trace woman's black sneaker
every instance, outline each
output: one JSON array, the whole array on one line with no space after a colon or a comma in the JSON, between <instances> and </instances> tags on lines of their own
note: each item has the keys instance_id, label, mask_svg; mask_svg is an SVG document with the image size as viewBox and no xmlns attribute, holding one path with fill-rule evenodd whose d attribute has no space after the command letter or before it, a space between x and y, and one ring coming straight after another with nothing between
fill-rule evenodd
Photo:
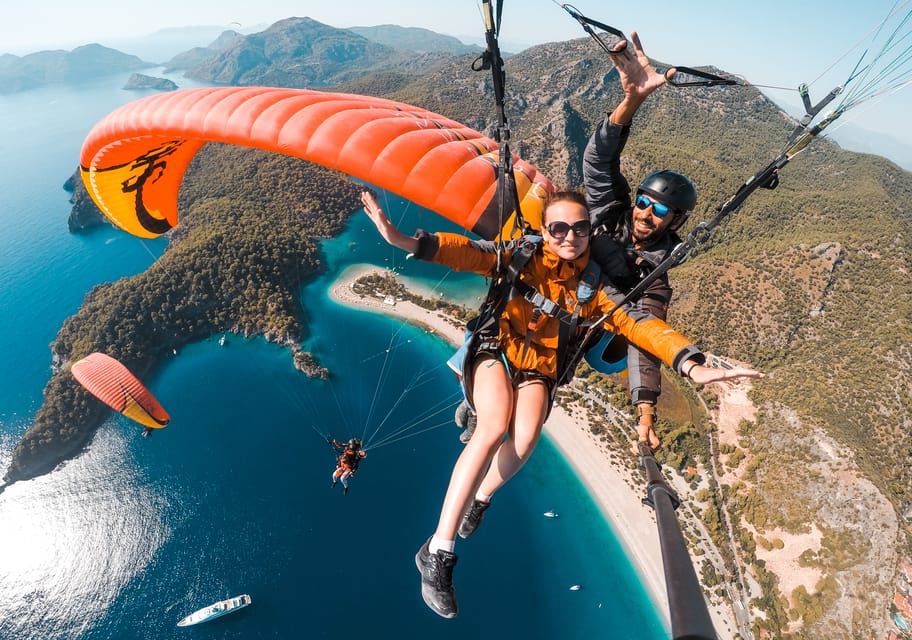
<instances>
[{"instance_id":1,"label":"woman's black sneaker","mask_svg":"<svg viewBox=\"0 0 912 640\"><path fill-rule=\"evenodd\" d=\"M454 553L442 550L431 553L429 549L430 539L420 547L415 557L416 565L421 575L421 593L426 604L436 613L445 618L454 618L457 614L457 605L452 580L453 569L458 559Z\"/></svg>"},{"instance_id":2,"label":"woman's black sneaker","mask_svg":"<svg viewBox=\"0 0 912 640\"><path fill-rule=\"evenodd\" d=\"M477 529L480 526L485 510L489 509L490 503L477 500L473 500L472 504L461 520L458 530L458 534L461 538L465 539L471 536Z\"/></svg>"}]
</instances>

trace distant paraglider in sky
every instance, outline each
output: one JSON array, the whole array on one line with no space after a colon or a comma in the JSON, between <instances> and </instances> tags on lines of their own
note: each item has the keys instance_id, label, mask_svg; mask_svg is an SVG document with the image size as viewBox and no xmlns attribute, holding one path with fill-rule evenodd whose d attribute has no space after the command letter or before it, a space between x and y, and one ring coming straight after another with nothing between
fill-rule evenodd
<instances>
[{"instance_id":1,"label":"distant paraglider in sky","mask_svg":"<svg viewBox=\"0 0 912 640\"><path fill-rule=\"evenodd\" d=\"M74 363L71 369L72 375L85 389L112 409L150 429L164 428L170 421L170 416L146 387L119 361L105 354L96 352Z\"/></svg>"}]
</instances>

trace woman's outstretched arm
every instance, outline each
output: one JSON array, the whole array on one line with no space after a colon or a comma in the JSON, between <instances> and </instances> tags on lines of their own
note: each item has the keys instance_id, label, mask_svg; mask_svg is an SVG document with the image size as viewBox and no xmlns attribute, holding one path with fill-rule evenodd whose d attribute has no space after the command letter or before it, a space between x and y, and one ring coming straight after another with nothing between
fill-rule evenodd
<instances>
[{"instance_id":1,"label":"woman's outstretched arm","mask_svg":"<svg viewBox=\"0 0 912 640\"><path fill-rule=\"evenodd\" d=\"M368 191L362 191L361 196L361 200L365 211L370 219L375 225L379 232L386 242L393 246L397 247L411 253L415 253L418 249L418 239L414 236L408 236L404 234L391 222L386 214L382 210L373 194Z\"/></svg>"}]
</instances>

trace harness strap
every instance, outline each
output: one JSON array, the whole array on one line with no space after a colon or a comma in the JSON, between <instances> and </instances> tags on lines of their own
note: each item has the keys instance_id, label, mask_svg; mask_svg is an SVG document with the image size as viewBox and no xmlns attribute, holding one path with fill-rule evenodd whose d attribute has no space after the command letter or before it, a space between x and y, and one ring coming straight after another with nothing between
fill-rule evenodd
<instances>
[{"instance_id":1,"label":"harness strap","mask_svg":"<svg viewBox=\"0 0 912 640\"><path fill-rule=\"evenodd\" d=\"M528 323L520 358L524 358L540 321L545 316L559 320L557 356L557 382L552 391L567 377L567 368L576 364L578 349L571 348L577 341L579 330L591 326L588 321L581 321L580 315L583 304L595 298L601 284L601 270L597 262L590 260L580 277L576 292L576 301L573 311L569 311L522 280L520 276L529 261L541 245L542 236L526 235L519 238L508 266L492 283L478 316L470 325L465 344L448 363L460 376L464 395L471 406L471 362L477 352L483 348L487 350L499 346L498 322L509 301L518 295L522 297L533 306L532 316Z\"/></svg>"},{"instance_id":2,"label":"harness strap","mask_svg":"<svg viewBox=\"0 0 912 640\"><path fill-rule=\"evenodd\" d=\"M472 363L479 349L489 350L499 348L498 321L511 297L514 290L513 284L519 280L519 275L540 244L542 236L526 235L518 240L508 267L503 270L499 258L501 252L498 248L498 265L497 273L480 308L478 316L469 323L464 344L447 363L457 373L465 398L469 406L473 406L472 393Z\"/></svg>"},{"instance_id":3,"label":"harness strap","mask_svg":"<svg viewBox=\"0 0 912 640\"><path fill-rule=\"evenodd\" d=\"M518 241L510 262L505 272L493 281L479 315L478 331L489 328L496 323L512 296L513 290L517 283L521 283L520 274L539 246L543 237L532 235L521 236Z\"/></svg>"},{"instance_id":4,"label":"harness strap","mask_svg":"<svg viewBox=\"0 0 912 640\"><path fill-rule=\"evenodd\" d=\"M496 10L492 7L492 0L482 0L482 13L485 23L486 50L471 64L474 71L491 70L498 123L494 138L499 146L498 155L497 180L498 221L500 226L498 232L500 246L503 242L506 219L511 206L515 212L513 223L513 231L525 232L526 225L523 219L516 185L512 154L510 150L510 130L505 108L505 88L506 76L498 40L504 2L497 3ZM501 265L501 251L498 247L497 255L498 271Z\"/></svg>"},{"instance_id":5,"label":"harness strap","mask_svg":"<svg viewBox=\"0 0 912 640\"><path fill-rule=\"evenodd\" d=\"M521 280L517 280L513 287L520 293L525 300L532 304L535 310L545 314L562 322L569 322L572 314L556 303L542 294L536 289Z\"/></svg>"},{"instance_id":6,"label":"harness strap","mask_svg":"<svg viewBox=\"0 0 912 640\"><path fill-rule=\"evenodd\" d=\"M513 288L522 295L524 299L533 305L533 319L528 325L522 352L522 358L531 342L535 327L542 314L559 320L556 372L556 383L552 388L552 398L557 388L571 375L570 366L574 369L579 359L580 349L571 348L577 341L578 329L591 327L589 322L580 322L580 314L583 303L593 300L598 291L601 279L601 271L597 262L590 260L581 276L577 289L577 300L571 313L542 294L536 289L519 279L514 282Z\"/></svg>"},{"instance_id":7,"label":"harness strap","mask_svg":"<svg viewBox=\"0 0 912 640\"><path fill-rule=\"evenodd\" d=\"M565 378L567 374L565 370L571 351L569 347L570 341L576 337L579 318L579 312L581 305L579 300L575 306L569 323L561 323L559 328L558 337L557 360L556 373L557 371L557 379ZM555 384L551 391L552 397L554 397L558 385Z\"/></svg>"},{"instance_id":8,"label":"harness strap","mask_svg":"<svg viewBox=\"0 0 912 640\"><path fill-rule=\"evenodd\" d=\"M532 337L537 329L539 322L544 314L542 309L536 306L533 310L532 315L527 325L527 329L525 335L523 345L520 354L520 363L524 358L526 353L531 344Z\"/></svg>"}]
</instances>

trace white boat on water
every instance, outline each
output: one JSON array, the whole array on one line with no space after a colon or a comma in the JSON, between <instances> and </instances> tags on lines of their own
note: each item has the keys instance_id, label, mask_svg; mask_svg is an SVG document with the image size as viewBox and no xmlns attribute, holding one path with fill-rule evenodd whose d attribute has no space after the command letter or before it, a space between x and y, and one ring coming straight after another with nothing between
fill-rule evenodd
<instances>
[{"instance_id":1,"label":"white boat on water","mask_svg":"<svg viewBox=\"0 0 912 640\"><path fill-rule=\"evenodd\" d=\"M243 594L238 596L217 602L194 612L184 618L177 623L177 626L189 626L209 621L249 605L252 601L250 595Z\"/></svg>"},{"instance_id":2,"label":"white boat on water","mask_svg":"<svg viewBox=\"0 0 912 640\"><path fill-rule=\"evenodd\" d=\"M559 517L559 514L553 511L548 511L543 513L543 516L551 518L555 518Z\"/></svg>"}]
</instances>

